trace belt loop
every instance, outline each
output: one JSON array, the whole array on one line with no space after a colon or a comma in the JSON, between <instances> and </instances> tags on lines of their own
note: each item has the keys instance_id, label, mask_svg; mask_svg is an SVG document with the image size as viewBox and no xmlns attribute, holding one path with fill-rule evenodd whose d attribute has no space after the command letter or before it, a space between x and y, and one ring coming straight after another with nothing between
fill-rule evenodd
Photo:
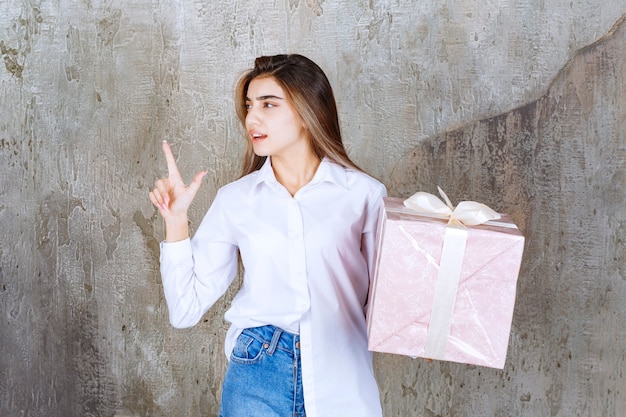
<instances>
[{"instance_id":1,"label":"belt loop","mask_svg":"<svg viewBox=\"0 0 626 417\"><path fill-rule=\"evenodd\" d=\"M267 350L267 352L271 357L275 351L278 344L280 338L283 332L282 328L274 327L274 332L271 340L270 345Z\"/></svg>"}]
</instances>

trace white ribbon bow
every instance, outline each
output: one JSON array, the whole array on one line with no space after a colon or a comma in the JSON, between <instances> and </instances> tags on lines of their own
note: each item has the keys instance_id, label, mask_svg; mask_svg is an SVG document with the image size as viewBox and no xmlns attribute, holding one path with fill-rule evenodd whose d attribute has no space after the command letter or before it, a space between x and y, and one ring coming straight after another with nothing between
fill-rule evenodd
<instances>
[{"instance_id":1,"label":"white ribbon bow","mask_svg":"<svg viewBox=\"0 0 626 417\"><path fill-rule=\"evenodd\" d=\"M499 219L502 216L484 204L472 201L463 201L458 204L456 208L452 205L448 197L440 187L437 187L440 194L445 201L445 203L432 194L424 192L418 192L413 195L404 201L404 205L409 208L418 212L432 214L447 219L449 224L460 224L466 226L472 226L481 224L491 220Z\"/></svg>"}]
</instances>

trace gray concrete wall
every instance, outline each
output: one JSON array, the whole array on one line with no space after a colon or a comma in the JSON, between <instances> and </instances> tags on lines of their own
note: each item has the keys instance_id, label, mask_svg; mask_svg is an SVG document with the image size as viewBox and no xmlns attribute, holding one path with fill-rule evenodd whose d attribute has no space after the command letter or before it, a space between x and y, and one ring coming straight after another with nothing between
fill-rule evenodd
<instances>
[{"instance_id":1,"label":"gray concrete wall","mask_svg":"<svg viewBox=\"0 0 626 417\"><path fill-rule=\"evenodd\" d=\"M4 238L0 244L0 416L216 416L225 361L222 349L226 325L222 318L232 291L194 329L176 330L169 326L158 271L158 243L164 231L146 193L165 170L159 142L170 139L186 178L204 167L211 172L192 209L192 227L198 223L219 186L237 177L242 140L233 112L232 92L236 75L261 54L300 52L316 60L327 72L336 91L346 141L354 160L387 184L391 195L404 196L441 185L454 201L476 199L511 214L527 237L506 368L502 370L379 354L374 359L386 416L617 416L626 409L625 353L626 283L625 217L626 161L626 41L626 2L534 0L508 1L333 2L312 0L203 2L3 0L0 7L0 223Z\"/></svg>"}]
</instances>

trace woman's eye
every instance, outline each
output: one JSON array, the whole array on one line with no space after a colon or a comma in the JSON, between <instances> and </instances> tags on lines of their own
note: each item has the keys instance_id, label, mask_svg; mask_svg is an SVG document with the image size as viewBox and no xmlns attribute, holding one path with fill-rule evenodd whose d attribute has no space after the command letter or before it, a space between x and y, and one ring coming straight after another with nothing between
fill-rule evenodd
<instances>
[{"instance_id":1,"label":"woman's eye","mask_svg":"<svg viewBox=\"0 0 626 417\"><path fill-rule=\"evenodd\" d=\"M252 106L251 105L246 103L245 105L244 103L244 107L246 111L250 110Z\"/></svg>"},{"instance_id":2,"label":"woman's eye","mask_svg":"<svg viewBox=\"0 0 626 417\"><path fill-rule=\"evenodd\" d=\"M272 108L276 106L272 103L264 103L264 107L268 108Z\"/></svg>"}]
</instances>

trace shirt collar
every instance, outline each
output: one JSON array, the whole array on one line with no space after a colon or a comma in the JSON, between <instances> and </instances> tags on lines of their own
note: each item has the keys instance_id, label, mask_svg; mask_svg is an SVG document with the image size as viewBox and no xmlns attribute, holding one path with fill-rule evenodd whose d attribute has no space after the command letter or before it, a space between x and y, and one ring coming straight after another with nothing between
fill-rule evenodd
<instances>
[{"instance_id":1,"label":"shirt collar","mask_svg":"<svg viewBox=\"0 0 626 417\"><path fill-rule=\"evenodd\" d=\"M273 184L277 182L275 175L271 166L271 157L267 157L264 163L261 167L257 172L257 176L256 183L258 186L261 182L265 182Z\"/></svg>"},{"instance_id":2,"label":"shirt collar","mask_svg":"<svg viewBox=\"0 0 626 417\"><path fill-rule=\"evenodd\" d=\"M321 162L315 175L311 182L313 184L324 182L331 182L347 190L348 189L348 185L346 168L332 161L326 157L324 157Z\"/></svg>"},{"instance_id":3,"label":"shirt collar","mask_svg":"<svg viewBox=\"0 0 626 417\"><path fill-rule=\"evenodd\" d=\"M309 184L309 186L324 182L331 182L347 190L348 186L346 168L332 161L324 156L313 178ZM264 182L272 186L279 185L271 166L271 157L267 157L264 163L257 173L254 190L260 183Z\"/></svg>"}]
</instances>

